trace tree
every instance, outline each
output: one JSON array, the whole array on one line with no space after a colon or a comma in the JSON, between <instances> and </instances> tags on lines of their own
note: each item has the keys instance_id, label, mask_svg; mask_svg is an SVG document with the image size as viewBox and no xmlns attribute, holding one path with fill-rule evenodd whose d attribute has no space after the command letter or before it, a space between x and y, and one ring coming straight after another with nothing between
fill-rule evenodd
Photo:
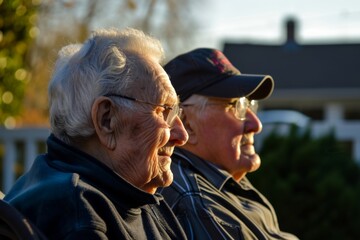
<instances>
[{"instance_id":1,"label":"tree","mask_svg":"<svg viewBox=\"0 0 360 240\"><path fill-rule=\"evenodd\" d=\"M178 1L174 0L159 1L153 0L133 1L135 0L104 0L100 1L96 0L78 1L80 0L65 0L61 1L43 1L39 7L37 27L39 32L32 50L31 59L32 78L31 83L27 85L24 104L24 109L21 113L21 118L17 121L19 125L48 125L48 111L47 86L58 50L63 46L69 43L78 42L83 42L88 36L91 30L102 27L116 27L120 28L129 27L137 28L160 39L164 46L167 58L169 58L178 53L191 46L193 30L196 31L196 23L189 13L191 7L202 2L191 2L187 0Z\"/></svg>"},{"instance_id":2,"label":"tree","mask_svg":"<svg viewBox=\"0 0 360 240\"><path fill-rule=\"evenodd\" d=\"M280 224L283 229L296 234L301 239L313 240L311 239L360 239L360 233L358 229L360 222L360 206L358 202L360 198L360 169L342 143L338 142L333 133L314 139L309 132L300 134L298 129L294 127L288 136L280 136L274 132L264 142L260 154L262 161L262 166L258 171L248 175L255 186L269 198L277 212Z\"/></svg>"},{"instance_id":3,"label":"tree","mask_svg":"<svg viewBox=\"0 0 360 240\"><path fill-rule=\"evenodd\" d=\"M15 117L19 114L22 109L23 98L26 84L31 80L31 73L29 63L29 52L32 42L36 35L36 30L35 26L36 20L36 10L38 6L38 1L17 0L11 1L4 1L0 0L0 83L0 126L4 126L10 128L15 126Z\"/></svg>"}]
</instances>

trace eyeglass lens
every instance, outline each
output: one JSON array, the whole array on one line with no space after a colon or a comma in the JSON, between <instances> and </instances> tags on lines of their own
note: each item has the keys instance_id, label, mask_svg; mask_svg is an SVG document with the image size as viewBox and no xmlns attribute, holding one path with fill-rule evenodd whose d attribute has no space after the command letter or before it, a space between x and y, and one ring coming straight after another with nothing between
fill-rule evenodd
<instances>
[{"instance_id":1,"label":"eyeglass lens","mask_svg":"<svg viewBox=\"0 0 360 240\"><path fill-rule=\"evenodd\" d=\"M258 108L258 102L255 100L248 100L247 98L243 97L236 102L236 117L241 120L245 120L246 118L246 113L248 108L254 113L256 113Z\"/></svg>"},{"instance_id":2,"label":"eyeglass lens","mask_svg":"<svg viewBox=\"0 0 360 240\"><path fill-rule=\"evenodd\" d=\"M176 116L180 116L181 112L182 109L177 104L173 106L172 109L170 109L168 114L165 119L169 126L172 126L173 123L176 117Z\"/></svg>"}]
</instances>

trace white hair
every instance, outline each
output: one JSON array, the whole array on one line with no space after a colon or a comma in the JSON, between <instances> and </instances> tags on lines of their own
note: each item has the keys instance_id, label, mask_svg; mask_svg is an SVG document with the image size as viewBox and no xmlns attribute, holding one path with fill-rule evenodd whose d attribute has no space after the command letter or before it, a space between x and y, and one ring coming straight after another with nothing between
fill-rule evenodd
<instances>
[{"instance_id":1,"label":"white hair","mask_svg":"<svg viewBox=\"0 0 360 240\"><path fill-rule=\"evenodd\" d=\"M181 116L181 120L184 121L185 114L186 115L191 115L197 117L195 118L199 118L204 112L207 104L209 100L209 97L201 95L195 94L193 94L187 99L183 102L184 106L189 105L193 106L189 108L185 107L183 109L183 113Z\"/></svg>"},{"instance_id":2,"label":"white hair","mask_svg":"<svg viewBox=\"0 0 360 240\"><path fill-rule=\"evenodd\" d=\"M50 81L48 90L50 103L50 120L51 130L53 134L69 144L75 137L86 137L94 134L94 130L91 119L91 108L93 103L96 98L110 93L117 94L123 94L135 87L139 79L143 79L148 77L145 64L144 59L149 59L160 64L164 59L164 52L160 42L156 39L151 37L136 29L128 28L123 31L113 28L94 31L91 36L83 45L79 44L74 44L63 47L59 52L52 79Z\"/></svg>"}]
</instances>

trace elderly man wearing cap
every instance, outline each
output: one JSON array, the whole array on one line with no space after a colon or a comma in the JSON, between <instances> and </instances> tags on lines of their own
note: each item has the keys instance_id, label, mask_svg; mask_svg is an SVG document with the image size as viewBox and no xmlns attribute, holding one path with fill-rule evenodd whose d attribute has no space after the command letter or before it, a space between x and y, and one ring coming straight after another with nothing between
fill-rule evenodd
<instances>
[{"instance_id":1,"label":"elderly man wearing cap","mask_svg":"<svg viewBox=\"0 0 360 240\"><path fill-rule=\"evenodd\" d=\"M246 173L256 171L260 165L260 158L254 148L254 134L259 133L263 127L256 114L257 101L269 97L273 90L274 84L272 76L241 74L219 50L200 48L181 55L172 60L164 67L169 76L173 86L179 95L183 112L181 117L189 136L188 142L181 147L176 148L173 157L172 170L174 174L174 181L170 187L161 189L162 193L181 223L189 239L298 239L294 235L280 231L274 209L267 199L257 190L253 187L246 177Z\"/></svg>"}]
</instances>

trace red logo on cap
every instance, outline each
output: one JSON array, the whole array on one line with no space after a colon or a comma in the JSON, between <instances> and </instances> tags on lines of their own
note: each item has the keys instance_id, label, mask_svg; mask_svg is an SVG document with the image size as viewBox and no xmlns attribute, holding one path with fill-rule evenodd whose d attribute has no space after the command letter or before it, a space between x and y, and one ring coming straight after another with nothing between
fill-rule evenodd
<instances>
[{"instance_id":1,"label":"red logo on cap","mask_svg":"<svg viewBox=\"0 0 360 240\"><path fill-rule=\"evenodd\" d=\"M220 72L224 72L229 70L229 68L233 68L232 64L230 62L222 53L223 52L218 51L214 51L212 57L211 55L211 59L215 67L216 66L219 70Z\"/></svg>"}]
</instances>

